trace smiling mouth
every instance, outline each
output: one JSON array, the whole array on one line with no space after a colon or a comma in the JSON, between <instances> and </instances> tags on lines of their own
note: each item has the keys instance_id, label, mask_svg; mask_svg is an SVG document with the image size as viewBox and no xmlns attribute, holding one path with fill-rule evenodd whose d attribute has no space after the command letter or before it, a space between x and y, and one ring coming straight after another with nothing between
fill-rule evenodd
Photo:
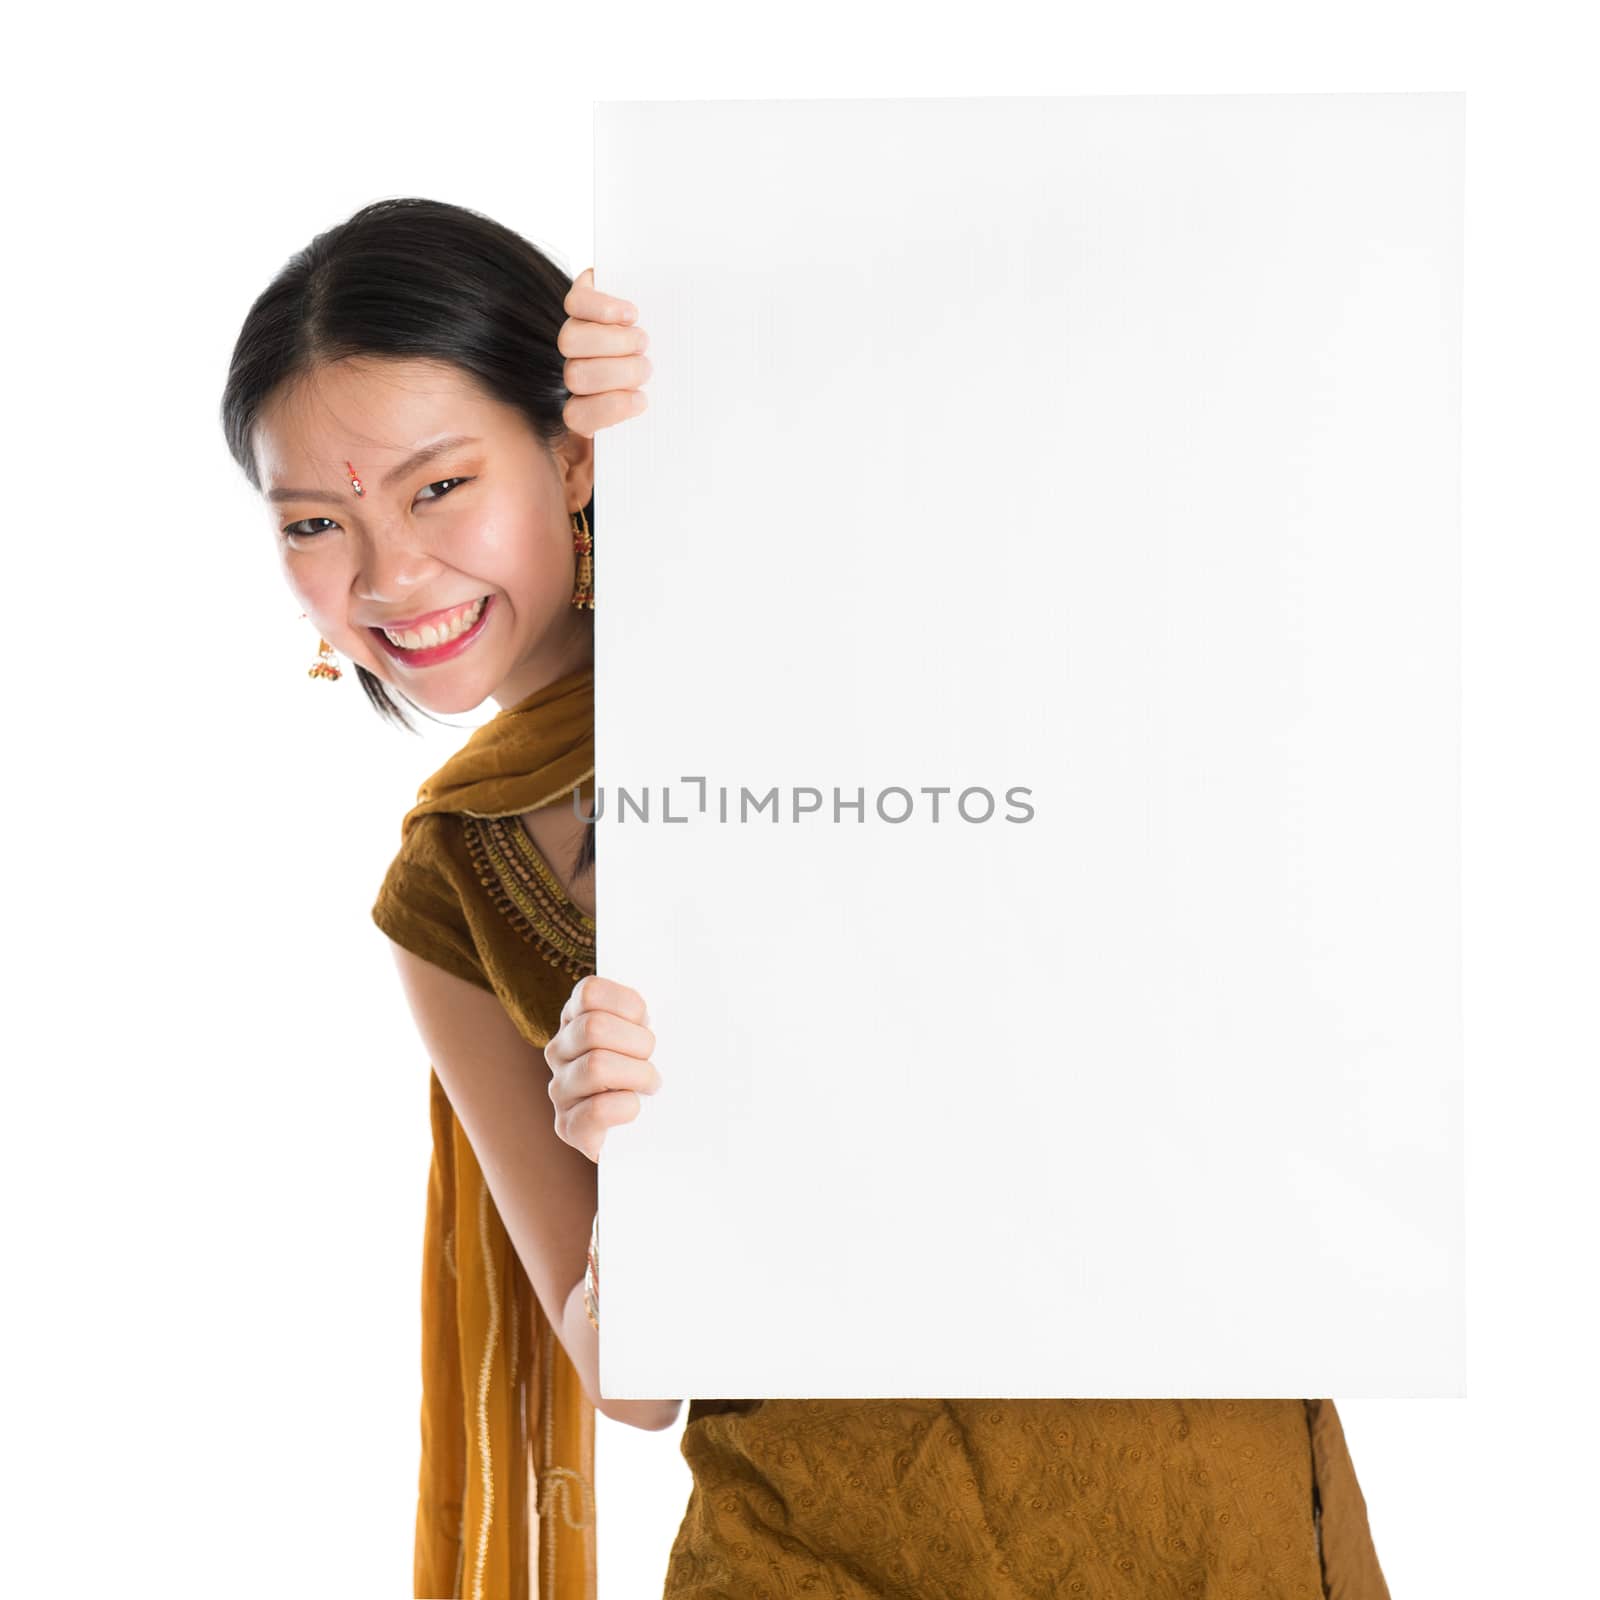
<instances>
[{"instance_id":1,"label":"smiling mouth","mask_svg":"<svg viewBox=\"0 0 1600 1600\"><path fill-rule=\"evenodd\" d=\"M373 627L368 630L391 657L411 665L427 665L454 655L478 636L492 607L494 596L484 596L446 612L442 617L423 626L397 630Z\"/></svg>"}]
</instances>

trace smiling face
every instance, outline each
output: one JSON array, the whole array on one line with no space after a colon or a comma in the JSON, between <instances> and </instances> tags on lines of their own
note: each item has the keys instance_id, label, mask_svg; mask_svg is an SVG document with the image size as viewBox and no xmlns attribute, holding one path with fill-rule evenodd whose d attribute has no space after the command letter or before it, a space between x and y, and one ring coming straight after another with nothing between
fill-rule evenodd
<instances>
[{"instance_id":1,"label":"smiling face","mask_svg":"<svg viewBox=\"0 0 1600 1600\"><path fill-rule=\"evenodd\" d=\"M321 365L271 399L254 432L255 455L287 582L310 622L336 649L430 712L467 712L491 698L503 707L592 662L592 613L571 606L575 567L570 514L588 504L593 483L593 441L572 433L551 450L520 411L491 397L465 371L445 362L358 357Z\"/></svg>"}]
</instances>

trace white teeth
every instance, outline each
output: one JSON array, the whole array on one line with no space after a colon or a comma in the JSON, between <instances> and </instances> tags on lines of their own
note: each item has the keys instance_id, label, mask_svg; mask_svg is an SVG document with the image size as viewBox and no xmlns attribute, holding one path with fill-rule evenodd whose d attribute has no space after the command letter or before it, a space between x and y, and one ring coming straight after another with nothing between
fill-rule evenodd
<instances>
[{"instance_id":1,"label":"white teeth","mask_svg":"<svg viewBox=\"0 0 1600 1600\"><path fill-rule=\"evenodd\" d=\"M480 598L458 613L444 626L426 625L421 630L411 629L399 634L386 628L382 630L391 642L402 648L414 650L432 647L455 638L475 624L486 600Z\"/></svg>"}]
</instances>

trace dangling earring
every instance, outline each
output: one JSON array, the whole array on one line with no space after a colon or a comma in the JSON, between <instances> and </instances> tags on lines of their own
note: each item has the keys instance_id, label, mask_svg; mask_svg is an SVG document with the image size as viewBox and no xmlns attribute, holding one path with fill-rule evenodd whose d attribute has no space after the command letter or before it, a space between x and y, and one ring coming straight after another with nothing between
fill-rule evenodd
<instances>
[{"instance_id":1,"label":"dangling earring","mask_svg":"<svg viewBox=\"0 0 1600 1600\"><path fill-rule=\"evenodd\" d=\"M593 535L581 508L571 515L575 552L577 556L576 585L570 601L574 607L593 610L595 605L592 556L594 546Z\"/></svg>"},{"instance_id":2,"label":"dangling earring","mask_svg":"<svg viewBox=\"0 0 1600 1600\"><path fill-rule=\"evenodd\" d=\"M327 641L319 637L319 645L318 658L308 670L308 677L315 679L325 679L329 681L336 681L342 677L342 671L335 663L333 648ZM300 613L301 618L305 619L308 614Z\"/></svg>"},{"instance_id":3,"label":"dangling earring","mask_svg":"<svg viewBox=\"0 0 1600 1600\"><path fill-rule=\"evenodd\" d=\"M319 651L318 658L308 670L308 676L335 681L342 677L342 671L334 662L333 648L327 642L319 638Z\"/></svg>"}]
</instances>

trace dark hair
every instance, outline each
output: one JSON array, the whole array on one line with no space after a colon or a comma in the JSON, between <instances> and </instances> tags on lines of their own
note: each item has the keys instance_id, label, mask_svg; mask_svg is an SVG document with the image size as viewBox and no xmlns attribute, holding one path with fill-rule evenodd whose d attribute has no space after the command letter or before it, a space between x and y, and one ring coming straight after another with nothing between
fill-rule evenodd
<instances>
[{"instance_id":1,"label":"dark hair","mask_svg":"<svg viewBox=\"0 0 1600 1600\"><path fill-rule=\"evenodd\" d=\"M572 279L530 242L500 223L462 206L416 197L375 201L314 238L292 256L250 308L235 344L219 412L229 451L255 489L262 488L252 440L256 424L275 392L321 364L358 355L450 362L473 376L489 395L521 411L540 438L552 447L566 436L564 362L556 344ZM376 675L356 663L356 673L368 700L387 720L417 732ZM594 828L588 827L578 870L594 860ZM584 510L591 530L595 525L593 496Z\"/></svg>"}]
</instances>

